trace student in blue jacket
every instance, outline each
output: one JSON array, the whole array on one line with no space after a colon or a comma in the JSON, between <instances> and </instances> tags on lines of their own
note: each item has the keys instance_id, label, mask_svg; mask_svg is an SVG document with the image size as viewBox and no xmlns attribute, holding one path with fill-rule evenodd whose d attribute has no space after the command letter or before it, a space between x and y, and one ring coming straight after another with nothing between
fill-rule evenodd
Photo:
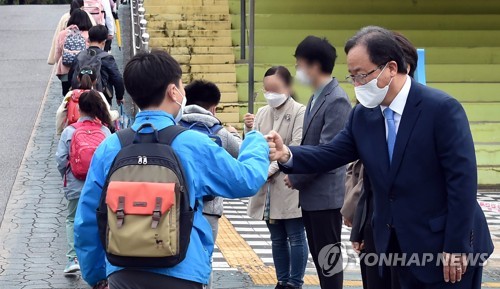
<instances>
[{"instance_id":1,"label":"student in blue jacket","mask_svg":"<svg viewBox=\"0 0 500 289\"><path fill-rule=\"evenodd\" d=\"M110 289L146 288L151 289L160 288L164 289L175 288L201 288L208 283L211 270L211 258L214 246L211 227L200 210L196 210L186 258L175 267L137 270L115 267L106 260L104 250L99 239L96 212L108 172L115 157L121 148L117 135L112 135L101 144L94 155L89 173L80 198L75 220L75 245L83 278L92 286L99 286L108 278ZM206 136L194 131L187 131L180 134L171 145L177 154L183 167L190 194L191 207L196 203L201 204L204 195L215 195L227 198L238 198L253 196L266 181L269 164L269 148L263 136L257 132L249 132L242 144L238 159L234 158ZM162 51L154 51L148 54L139 54L132 58L125 68L124 77L126 88L133 100L141 110L137 117L132 129L137 130L143 123L151 123L158 130L174 125L181 119L186 100L183 84L181 79L182 73L180 66L170 55Z\"/></svg>"}]
</instances>

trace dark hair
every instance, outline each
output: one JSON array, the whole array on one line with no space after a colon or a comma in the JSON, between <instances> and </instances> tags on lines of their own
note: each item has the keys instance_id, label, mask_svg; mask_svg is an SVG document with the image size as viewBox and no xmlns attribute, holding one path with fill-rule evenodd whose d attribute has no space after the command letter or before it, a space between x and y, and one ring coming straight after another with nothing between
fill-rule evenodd
<instances>
[{"instance_id":1,"label":"dark hair","mask_svg":"<svg viewBox=\"0 0 500 289\"><path fill-rule=\"evenodd\" d=\"M95 69L90 67L85 67L81 68L79 73L78 76L79 84L79 89L81 89L88 90L93 88L93 83L97 78L97 74Z\"/></svg>"},{"instance_id":2,"label":"dark hair","mask_svg":"<svg viewBox=\"0 0 500 289\"><path fill-rule=\"evenodd\" d=\"M106 26L102 25L97 25L90 28L89 33L89 42L96 42L100 43L105 41L108 37L108 30Z\"/></svg>"},{"instance_id":3,"label":"dark hair","mask_svg":"<svg viewBox=\"0 0 500 289\"><path fill-rule=\"evenodd\" d=\"M206 109L219 104L221 97L221 93L219 89L213 82L209 82L204 80L195 80L185 87L186 96L187 100L187 105L191 105L193 104L198 105Z\"/></svg>"},{"instance_id":4,"label":"dark hair","mask_svg":"<svg viewBox=\"0 0 500 289\"><path fill-rule=\"evenodd\" d=\"M314 36L307 36L297 47L294 55L296 59L300 58L305 60L308 64L319 63L322 72L330 74L333 72L334 67L337 56L335 47L325 38L321 38Z\"/></svg>"},{"instance_id":5,"label":"dark hair","mask_svg":"<svg viewBox=\"0 0 500 289\"><path fill-rule=\"evenodd\" d=\"M70 5L70 14L71 16L72 12L78 9L82 9L80 8L84 6L84 1L82 0L73 0Z\"/></svg>"},{"instance_id":6,"label":"dark hair","mask_svg":"<svg viewBox=\"0 0 500 289\"><path fill-rule=\"evenodd\" d=\"M98 91L94 90L90 90L81 94L79 98L79 107L80 111L92 118L100 120L103 124L109 128L111 132L115 131L107 106Z\"/></svg>"},{"instance_id":7,"label":"dark hair","mask_svg":"<svg viewBox=\"0 0 500 289\"><path fill-rule=\"evenodd\" d=\"M78 26L79 30L82 31L90 31L88 30L92 28L92 23L87 13L81 9L77 9L72 12L67 24L67 27L74 25Z\"/></svg>"},{"instance_id":8,"label":"dark hair","mask_svg":"<svg viewBox=\"0 0 500 289\"><path fill-rule=\"evenodd\" d=\"M154 50L150 53L140 53L134 56L127 64L124 71L124 81L126 89L134 101L140 109L160 106L164 99L167 87L171 84L178 86L182 75L182 71L178 62L165 51L158 50Z\"/></svg>"},{"instance_id":9,"label":"dark hair","mask_svg":"<svg viewBox=\"0 0 500 289\"><path fill-rule=\"evenodd\" d=\"M282 66L274 66L270 68L265 72L264 77L270 76L273 75L277 75L287 86L292 87L293 83L293 78L290 72L286 67ZM292 91L290 96L294 99L295 99L295 95Z\"/></svg>"},{"instance_id":10,"label":"dark hair","mask_svg":"<svg viewBox=\"0 0 500 289\"><path fill-rule=\"evenodd\" d=\"M367 26L358 31L352 38L348 40L345 46L345 52L347 55L353 47L360 45L364 45L369 55L370 61L379 66L394 60L398 66L398 73L402 73L407 74L407 68L404 54L402 49L396 40L393 32L381 27L373 26Z\"/></svg>"},{"instance_id":11,"label":"dark hair","mask_svg":"<svg viewBox=\"0 0 500 289\"><path fill-rule=\"evenodd\" d=\"M402 49L403 51L406 63L410 66L409 72L408 73L410 77L414 77L414 74L416 70L418 61L418 56L416 48L413 45L405 36L398 32L393 32L396 40Z\"/></svg>"}]
</instances>

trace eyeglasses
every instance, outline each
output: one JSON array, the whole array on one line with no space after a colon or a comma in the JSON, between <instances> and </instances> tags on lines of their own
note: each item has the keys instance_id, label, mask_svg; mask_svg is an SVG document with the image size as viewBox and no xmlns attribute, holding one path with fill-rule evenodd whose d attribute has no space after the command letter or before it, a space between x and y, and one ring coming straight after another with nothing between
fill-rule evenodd
<instances>
[{"instance_id":1,"label":"eyeglasses","mask_svg":"<svg viewBox=\"0 0 500 289\"><path fill-rule=\"evenodd\" d=\"M365 74L351 75L346 76L346 78L345 78L349 83L353 85L357 83L364 85L365 84L368 82L366 79L368 76L372 74L376 71L383 68L385 66L383 65L379 65L378 67L371 71Z\"/></svg>"}]
</instances>

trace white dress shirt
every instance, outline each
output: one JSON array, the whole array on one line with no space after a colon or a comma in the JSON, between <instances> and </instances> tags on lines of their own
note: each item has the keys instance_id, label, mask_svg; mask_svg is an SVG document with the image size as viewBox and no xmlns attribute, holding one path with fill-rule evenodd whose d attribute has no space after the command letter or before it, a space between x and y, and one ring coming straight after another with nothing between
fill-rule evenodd
<instances>
[{"instance_id":1,"label":"white dress shirt","mask_svg":"<svg viewBox=\"0 0 500 289\"><path fill-rule=\"evenodd\" d=\"M394 118L396 133L397 134L399 126L402 116L407 100L411 86L411 80L408 75L407 78L401 90L394 99L388 107L394 112ZM386 135L386 140L388 135L387 121L384 116L385 121ZM383 114L387 106L380 105L380 108Z\"/></svg>"},{"instance_id":2,"label":"white dress shirt","mask_svg":"<svg viewBox=\"0 0 500 289\"><path fill-rule=\"evenodd\" d=\"M394 117L396 132L397 133L402 116L407 100L411 86L411 80L408 74L405 83L400 91L396 96L389 106L390 109L394 111ZM282 164L283 166L288 167L293 167L293 156L290 151L290 158L287 162ZM387 120L385 120L386 136L386 140L388 135L387 124ZM380 109L382 110L382 115L384 110L384 109L388 107L380 105Z\"/></svg>"}]
</instances>

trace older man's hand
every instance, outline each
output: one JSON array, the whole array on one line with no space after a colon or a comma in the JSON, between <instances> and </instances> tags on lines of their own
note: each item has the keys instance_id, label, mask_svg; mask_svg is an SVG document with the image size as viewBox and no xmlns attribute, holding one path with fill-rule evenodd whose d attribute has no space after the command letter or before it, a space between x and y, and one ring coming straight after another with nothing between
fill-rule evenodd
<instances>
[{"instance_id":1,"label":"older man's hand","mask_svg":"<svg viewBox=\"0 0 500 289\"><path fill-rule=\"evenodd\" d=\"M290 158L290 152L287 146L285 145L284 144L282 139L280 135L275 131L271 131L268 135L265 136L266 139L270 148L269 157L271 161L277 161L281 163L287 163Z\"/></svg>"}]
</instances>

